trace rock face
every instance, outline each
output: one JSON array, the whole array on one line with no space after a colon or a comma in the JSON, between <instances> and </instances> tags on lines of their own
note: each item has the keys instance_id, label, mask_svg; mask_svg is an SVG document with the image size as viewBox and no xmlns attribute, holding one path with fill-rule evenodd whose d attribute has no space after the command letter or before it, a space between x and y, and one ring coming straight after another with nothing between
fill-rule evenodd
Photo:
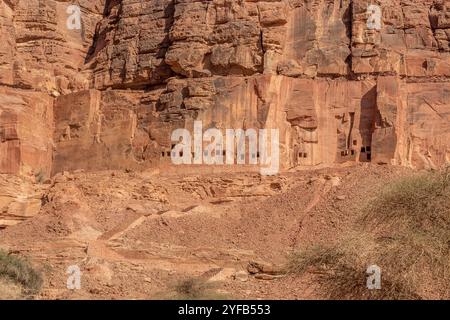
<instances>
[{"instance_id":1,"label":"rock face","mask_svg":"<svg viewBox=\"0 0 450 320\"><path fill-rule=\"evenodd\" d=\"M44 191L34 184L29 180L20 177L9 175L2 175L0 178L0 229L17 224L32 216L38 214L41 208Z\"/></svg>"},{"instance_id":2,"label":"rock face","mask_svg":"<svg viewBox=\"0 0 450 320\"><path fill-rule=\"evenodd\" d=\"M81 29L70 30L67 25L69 3L64 1L2 0L0 4L0 35L6 43L0 50L0 173L43 172L48 175L67 170L85 169L90 170L129 168L167 167L172 164L168 158L173 144L170 135L177 128L193 128L193 121L202 121L204 128L230 129L271 128L280 130L280 151L282 167L329 165L351 161L395 164L419 168L439 167L450 162L450 2L442 0L267 0L94 0L79 1Z\"/></svg>"},{"instance_id":3,"label":"rock face","mask_svg":"<svg viewBox=\"0 0 450 320\"><path fill-rule=\"evenodd\" d=\"M4 44L0 48L0 173L29 173L49 175L51 171L53 154L53 132L54 124L53 111L54 97L89 88L89 74L82 71L86 56L92 44L97 22L101 19L104 6L104 0L95 1L87 0L80 2L80 10L83 16L81 30L69 30L67 24L69 3L65 1L15 0L1 0L0 5L0 36Z\"/></svg>"},{"instance_id":4,"label":"rock face","mask_svg":"<svg viewBox=\"0 0 450 320\"><path fill-rule=\"evenodd\" d=\"M0 120L0 172L12 174L19 173L27 175L31 174L47 173L51 171L53 144L52 142L53 128L53 101L51 97L46 94L42 93L4 87L0 87L0 99L1 103Z\"/></svg>"}]
</instances>

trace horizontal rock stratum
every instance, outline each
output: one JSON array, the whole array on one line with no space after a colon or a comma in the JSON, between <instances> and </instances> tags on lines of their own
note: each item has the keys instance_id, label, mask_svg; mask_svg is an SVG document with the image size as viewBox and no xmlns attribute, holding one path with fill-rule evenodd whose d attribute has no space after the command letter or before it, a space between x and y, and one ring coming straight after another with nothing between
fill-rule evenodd
<instances>
[{"instance_id":1,"label":"horizontal rock stratum","mask_svg":"<svg viewBox=\"0 0 450 320\"><path fill-rule=\"evenodd\" d=\"M202 120L205 128L276 128L280 130L282 167L329 165L346 162L373 162L420 168L435 168L450 162L450 2L442 0L267 0L82 0L75 3L80 9L80 28L68 28L70 2L50 0L0 0L0 34L3 44L0 48L0 173L47 176L63 171L163 167L172 166L167 156L172 146L169 133L178 128L191 128L194 120Z\"/></svg>"}]
</instances>

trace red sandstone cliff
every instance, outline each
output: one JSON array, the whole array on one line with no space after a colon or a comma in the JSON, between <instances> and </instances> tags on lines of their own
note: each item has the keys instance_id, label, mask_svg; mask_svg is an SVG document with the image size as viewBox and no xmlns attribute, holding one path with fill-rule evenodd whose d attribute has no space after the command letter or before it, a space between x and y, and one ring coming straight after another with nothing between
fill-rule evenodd
<instances>
[{"instance_id":1,"label":"red sandstone cliff","mask_svg":"<svg viewBox=\"0 0 450 320\"><path fill-rule=\"evenodd\" d=\"M283 168L355 161L370 161L421 168L439 166L449 162L450 93L450 2L441 0L393 0L379 1L357 0L281 0L277 1L237 0L111 0L81 1L81 30L67 30L68 2L51 0L1 0L0 5L0 34L4 44L0 49L0 173L42 173L46 175L64 170L84 169L141 168L171 164L161 155L171 149L170 132L175 128L192 126L193 120L202 120L205 127L230 128L280 128ZM367 8L372 2L382 9L381 30L369 29Z\"/></svg>"}]
</instances>

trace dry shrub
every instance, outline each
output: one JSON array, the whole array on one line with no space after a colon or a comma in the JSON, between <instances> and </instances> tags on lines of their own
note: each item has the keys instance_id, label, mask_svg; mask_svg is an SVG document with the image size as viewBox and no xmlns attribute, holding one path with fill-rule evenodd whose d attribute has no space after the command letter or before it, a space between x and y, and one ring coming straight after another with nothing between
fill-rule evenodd
<instances>
[{"instance_id":1,"label":"dry shrub","mask_svg":"<svg viewBox=\"0 0 450 320\"><path fill-rule=\"evenodd\" d=\"M423 173L400 179L385 186L367 205L361 206L361 213L354 228L354 232L340 241L338 245L331 247L319 246L300 251L291 255L287 267L288 272L300 274L310 271L318 274L321 288L325 291L328 298L337 299L426 299L431 298L450 299L450 174L448 170ZM366 267L376 264L382 269L382 290L368 290L366 286Z\"/></svg>"},{"instance_id":2,"label":"dry shrub","mask_svg":"<svg viewBox=\"0 0 450 320\"><path fill-rule=\"evenodd\" d=\"M43 279L41 273L35 270L32 266L30 262L23 258L12 255L5 251L0 250L0 279L2 279L0 286L0 291L10 291L11 286L20 287L22 290L23 296L27 296L35 294L39 292L43 283Z\"/></svg>"},{"instance_id":3,"label":"dry shrub","mask_svg":"<svg viewBox=\"0 0 450 320\"><path fill-rule=\"evenodd\" d=\"M217 292L215 287L215 283L208 282L207 279L191 277L180 281L176 284L174 288L175 294L171 297L176 300L223 300L227 299L227 296L223 294Z\"/></svg>"}]
</instances>

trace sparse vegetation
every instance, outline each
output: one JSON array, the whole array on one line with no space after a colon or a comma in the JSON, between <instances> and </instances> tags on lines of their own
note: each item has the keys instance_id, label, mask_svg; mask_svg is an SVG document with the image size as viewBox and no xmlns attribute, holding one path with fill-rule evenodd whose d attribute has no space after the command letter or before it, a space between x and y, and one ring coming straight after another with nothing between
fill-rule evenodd
<instances>
[{"instance_id":1,"label":"sparse vegetation","mask_svg":"<svg viewBox=\"0 0 450 320\"><path fill-rule=\"evenodd\" d=\"M42 286L43 282L41 273L34 269L29 261L23 258L10 254L6 251L0 250L0 290L2 294L8 296L9 294L4 291L9 291L13 288L21 288L23 296L32 295L38 293Z\"/></svg>"},{"instance_id":2,"label":"sparse vegetation","mask_svg":"<svg viewBox=\"0 0 450 320\"><path fill-rule=\"evenodd\" d=\"M45 171L44 173L43 169L41 169L36 173L35 174L35 178L37 183L42 184L44 183L45 179Z\"/></svg>"},{"instance_id":3,"label":"sparse vegetation","mask_svg":"<svg viewBox=\"0 0 450 320\"><path fill-rule=\"evenodd\" d=\"M357 220L354 234L348 236L337 245L332 247L321 246L305 249L291 255L287 267L289 273L300 274L310 271L317 273L322 286L331 298L338 299L420 299L425 296L440 299L450 299L450 170L423 173L404 178L387 185L366 205L361 207L361 215ZM382 290L367 290L366 285L366 268L374 263L382 268Z\"/></svg>"},{"instance_id":4,"label":"sparse vegetation","mask_svg":"<svg viewBox=\"0 0 450 320\"><path fill-rule=\"evenodd\" d=\"M222 300L227 299L226 295L219 293L216 289L215 284L207 281L206 279L191 277L178 282L175 286L175 294L171 299L180 300Z\"/></svg>"}]
</instances>

